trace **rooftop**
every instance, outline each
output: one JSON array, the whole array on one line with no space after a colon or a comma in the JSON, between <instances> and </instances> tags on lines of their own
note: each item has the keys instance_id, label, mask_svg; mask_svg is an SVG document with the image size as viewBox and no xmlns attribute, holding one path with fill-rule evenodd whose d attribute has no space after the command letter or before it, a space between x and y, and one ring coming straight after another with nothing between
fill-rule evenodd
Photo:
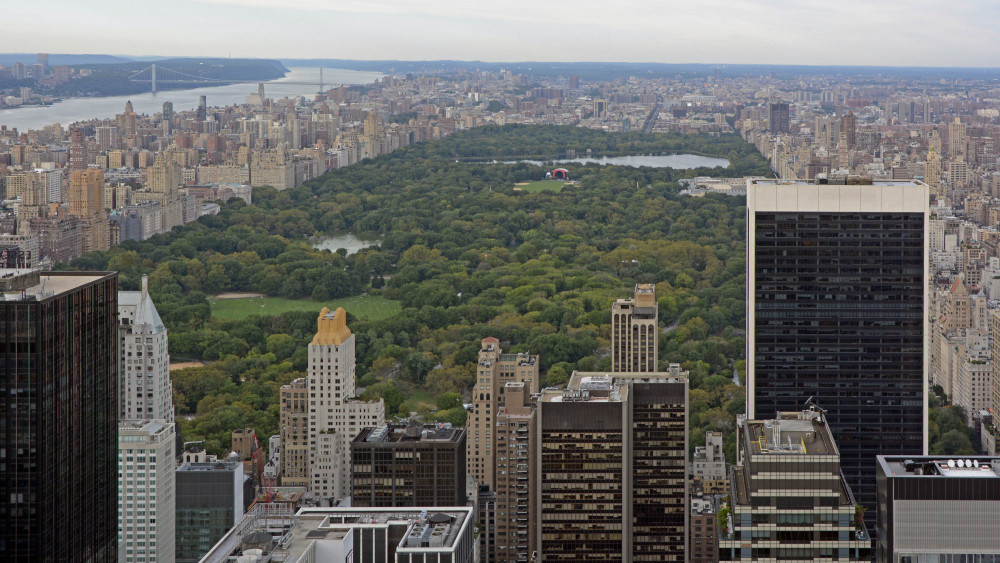
<instances>
[{"instance_id":1,"label":"rooftop","mask_svg":"<svg viewBox=\"0 0 1000 563\"><path fill-rule=\"evenodd\" d=\"M877 456L877 460L885 475L897 478L969 478L992 479L1000 478L1000 457L979 456L962 458L943 456Z\"/></svg>"},{"instance_id":2,"label":"rooftop","mask_svg":"<svg viewBox=\"0 0 1000 563\"><path fill-rule=\"evenodd\" d=\"M427 425L411 424L406 426L386 424L375 427L364 428L351 443L397 443L446 442L460 443L465 432L465 428L453 428L450 423L436 423Z\"/></svg>"},{"instance_id":3,"label":"rooftop","mask_svg":"<svg viewBox=\"0 0 1000 563\"><path fill-rule=\"evenodd\" d=\"M667 372L633 373L597 372L582 372L574 371L565 389L548 388L543 390L540 398L541 402L620 402L627 396L628 382L645 383L680 383L686 380L685 374L679 374Z\"/></svg>"},{"instance_id":4,"label":"rooftop","mask_svg":"<svg viewBox=\"0 0 1000 563\"><path fill-rule=\"evenodd\" d=\"M744 437L751 455L840 455L822 413L815 411L779 413L777 418L772 420L750 420L746 422Z\"/></svg>"},{"instance_id":5,"label":"rooftop","mask_svg":"<svg viewBox=\"0 0 1000 563\"><path fill-rule=\"evenodd\" d=\"M355 528L395 528L389 535L390 548L400 553L427 554L427 558L436 558L438 553L452 551L458 547L458 540L464 535L471 535L474 517L471 507L417 508L302 508L293 516L283 507L273 504L257 504L201 559L201 563L224 563L245 548L247 537L257 538L263 530L272 536L272 542L260 541L254 547L265 548L265 555L276 561L291 563L310 561L316 542L340 542Z\"/></svg>"},{"instance_id":6,"label":"rooftop","mask_svg":"<svg viewBox=\"0 0 1000 563\"><path fill-rule=\"evenodd\" d=\"M112 272L43 272L37 269L18 269L0 268L0 300L9 301L40 301L74 290L112 275Z\"/></svg>"}]
</instances>

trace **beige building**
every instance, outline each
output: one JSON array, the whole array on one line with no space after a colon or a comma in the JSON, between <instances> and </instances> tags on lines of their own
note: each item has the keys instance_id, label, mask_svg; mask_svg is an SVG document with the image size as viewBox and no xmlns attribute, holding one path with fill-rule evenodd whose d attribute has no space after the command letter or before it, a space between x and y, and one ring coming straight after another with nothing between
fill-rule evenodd
<instances>
[{"instance_id":1,"label":"beige building","mask_svg":"<svg viewBox=\"0 0 1000 563\"><path fill-rule=\"evenodd\" d=\"M494 540L495 552L490 560L499 563L529 561L532 553L537 550L536 537L532 532L535 522L536 496L533 492L536 473L536 403L528 385L522 382L509 382L501 387L495 425L496 453L496 481L495 529Z\"/></svg>"},{"instance_id":2,"label":"beige building","mask_svg":"<svg viewBox=\"0 0 1000 563\"><path fill-rule=\"evenodd\" d=\"M653 372L657 370L658 362L658 309L655 297L655 284L637 284L635 290L635 296L631 299L619 299L612 305L612 327L611 342L612 371L622 373Z\"/></svg>"},{"instance_id":3,"label":"beige building","mask_svg":"<svg viewBox=\"0 0 1000 563\"><path fill-rule=\"evenodd\" d=\"M109 247L109 239L108 222L104 208L104 174L102 170L89 169L72 173L70 177L70 214L77 216L80 220L82 247L82 253L105 250Z\"/></svg>"},{"instance_id":4,"label":"beige building","mask_svg":"<svg viewBox=\"0 0 1000 563\"><path fill-rule=\"evenodd\" d=\"M309 427L309 471L310 491L315 499L334 503L351 493L351 465L349 444L363 428L385 424L384 401L363 401L355 397L355 338L346 324L346 312L342 307L333 312L324 307L318 318L318 330L308 348L308 377L310 422Z\"/></svg>"},{"instance_id":5,"label":"beige building","mask_svg":"<svg viewBox=\"0 0 1000 563\"><path fill-rule=\"evenodd\" d=\"M494 336L482 339L477 370L477 381L473 390L473 411L467 424L469 431L467 438L467 464L468 470L478 484L488 486L491 490L495 490L496 453L494 436L495 428L495 416L498 406L498 396L502 387L509 382L520 382L525 384L531 394L538 393L539 366L538 357L527 354L503 354L498 341Z\"/></svg>"},{"instance_id":6,"label":"beige building","mask_svg":"<svg viewBox=\"0 0 1000 563\"><path fill-rule=\"evenodd\" d=\"M294 164L286 146L282 145L277 148L254 150L251 155L250 172L250 182L253 187L271 186L278 190L285 190L295 186L295 169Z\"/></svg>"},{"instance_id":7,"label":"beige building","mask_svg":"<svg viewBox=\"0 0 1000 563\"><path fill-rule=\"evenodd\" d=\"M300 378L280 388L280 432L282 448L282 473L281 482L282 486L298 486L307 487L309 483L309 441L308 384L306 378Z\"/></svg>"}]
</instances>

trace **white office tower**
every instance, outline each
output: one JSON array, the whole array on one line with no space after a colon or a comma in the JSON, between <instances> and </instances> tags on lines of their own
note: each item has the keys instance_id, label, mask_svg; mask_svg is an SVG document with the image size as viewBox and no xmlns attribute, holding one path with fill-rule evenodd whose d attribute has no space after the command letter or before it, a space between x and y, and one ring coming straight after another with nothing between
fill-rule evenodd
<instances>
[{"instance_id":1,"label":"white office tower","mask_svg":"<svg viewBox=\"0 0 1000 563\"><path fill-rule=\"evenodd\" d=\"M120 363L119 420L145 420L160 419L171 423L175 420L172 399L172 387L169 374L168 336L167 331L148 293L147 277L143 275L141 291L118 291L120 352Z\"/></svg>"},{"instance_id":2,"label":"white office tower","mask_svg":"<svg viewBox=\"0 0 1000 563\"><path fill-rule=\"evenodd\" d=\"M175 432L173 424L162 420L120 421L118 436L118 498L118 535L121 552L120 561L138 563L173 562L175 557L175 479L174 462Z\"/></svg>"},{"instance_id":3,"label":"white office tower","mask_svg":"<svg viewBox=\"0 0 1000 563\"><path fill-rule=\"evenodd\" d=\"M385 413L383 401L361 401L355 397L355 338L346 324L346 313L342 307L333 312L324 307L319 315L317 332L308 348L309 430L309 453L310 490L314 498L323 503L335 503L349 495L351 488L351 465L349 444L364 427L384 425Z\"/></svg>"}]
</instances>

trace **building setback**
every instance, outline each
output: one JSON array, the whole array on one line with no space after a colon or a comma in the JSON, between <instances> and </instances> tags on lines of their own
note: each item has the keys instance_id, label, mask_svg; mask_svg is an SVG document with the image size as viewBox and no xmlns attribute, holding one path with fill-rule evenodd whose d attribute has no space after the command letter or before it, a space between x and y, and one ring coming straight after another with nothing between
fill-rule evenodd
<instances>
[{"instance_id":1,"label":"building setback","mask_svg":"<svg viewBox=\"0 0 1000 563\"><path fill-rule=\"evenodd\" d=\"M462 506L466 499L465 429L441 425L427 425L411 424L405 427L382 426L363 429L350 445L352 462L353 488L351 503L353 507L403 507Z\"/></svg>"},{"instance_id":2,"label":"building setback","mask_svg":"<svg viewBox=\"0 0 1000 563\"><path fill-rule=\"evenodd\" d=\"M566 390L544 389L538 403L537 473L534 485L537 497L535 530L540 561L686 561L689 514L687 480L687 378L663 374L607 374L574 372Z\"/></svg>"},{"instance_id":3,"label":"building setback","mask_svg":"<svg viewBox=\"0 0 1000 563\"><path fill-rule=\"evenodd\" d=\"M833 177L814 182L748 179L747 410L749 419L773 417L779 411L799 411L810 397L828 413L829 426L840 447L841 466L848 483L865 509L870 530L875 525L875 454L915 455L926 451L927 397L927 251L928 185L909 181L874 182L854 177Z\"/></svg>"},{"instance_id":4,"label":"building setback","mask_svg":"<svg viewBox=\"0 0 1000 563\"><path fill-rule=\"evenodd\" d=\"M117 273L5 270L0 273L0 289L5 295L0 304L0 449L3 459L0 483L0 559L13 562L44 561L116 561L118 553L117 524L117 376Z\"/></svg>"},{"instance_id":5,"label":"building setback","mask_svg":"<svg viewBox=\"0 0 1000 563\"><path fill-rule=\"evenodd\" d=\"M876 561L880 563L964 562L991 563L1000 560L1000 477L1000 457L950 458L946 456L880 456L877 461L878 503L877 523Z\"/></svg>"}]
</instances>

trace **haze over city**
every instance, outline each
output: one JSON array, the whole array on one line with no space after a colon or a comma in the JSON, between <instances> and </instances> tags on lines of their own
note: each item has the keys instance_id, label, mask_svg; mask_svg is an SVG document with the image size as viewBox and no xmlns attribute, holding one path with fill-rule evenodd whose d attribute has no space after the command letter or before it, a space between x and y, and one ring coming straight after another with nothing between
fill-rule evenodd
<instances>
[{"instance_id":1,"label":"haze over city","mask_svg":"<svg viewBox=\"0 0 1000 563\"><path fill-rule=\"evenodd\" d=\"M612 61L729 64L773 64L984 67L998 64L994 54L1000 51L1000 6L990 1L941 2L926 0L807 2L791 0L709 0L696 2L634 1L604 2L544 1L475 2L383 0L349 3L326 0L283 2L275 0L185 0L178 2L145 2L52 0L42 15L33 3L10 3L4 7L4 31L0 51L122 54L131 55L422 60L542 61ZM113 31L100 32L114 16Z\"/></svg>"}]
</instances>

